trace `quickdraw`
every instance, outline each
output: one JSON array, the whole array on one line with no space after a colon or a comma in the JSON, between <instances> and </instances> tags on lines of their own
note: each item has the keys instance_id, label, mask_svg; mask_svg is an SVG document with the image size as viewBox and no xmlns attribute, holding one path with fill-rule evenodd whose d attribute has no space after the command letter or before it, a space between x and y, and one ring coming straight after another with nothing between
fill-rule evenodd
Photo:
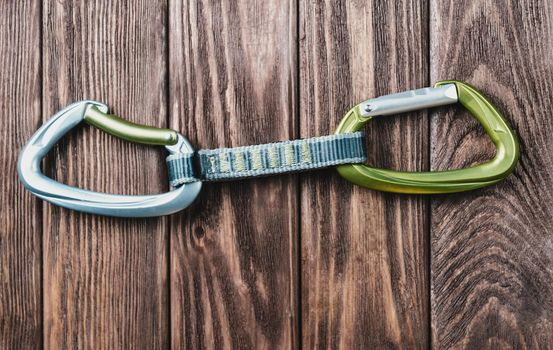
<instances>
[{"instance_id":1,"label":"quickdraw","mask_svg":"<svg viewBox=\"0 0 553 350\"><path fill-rule=\"evenodd\" d=\"M349 111L339 125L335 135L252 146L195 151L184 136L171 129L164 129L135 124L109 114L107 106L96 101L80 101L69 106L57 113L34 134L20 153L18 164L19 177L24 186L36 196L57 205L84 212L103 215L125 217L148 217L166 215L182 210L193 202L201 190L202 182L227 180L294 172L334 166L343 177L357 185L376 190L403 193L428 194L447 193L471 190L497 183L513 171L519 157L519 146L516 136L498 110L476 88L464 83L454 80L437 82L434 87L408 91L379 97L362 102ZM367 122L375 117L457 103L465 107L482 125L496 146L496 154L492 160L469 168L434 172L407 172L374 168L365 165L366 155L363 134L359 131ZM57 141L83 120L92 125L114 136L133 142L151 145L163 145L169 153L167 163L171 191L154 195L131 196L94 192L65 185L45 176L41 171L41 161Z\"/></svg>"}]
</instances>

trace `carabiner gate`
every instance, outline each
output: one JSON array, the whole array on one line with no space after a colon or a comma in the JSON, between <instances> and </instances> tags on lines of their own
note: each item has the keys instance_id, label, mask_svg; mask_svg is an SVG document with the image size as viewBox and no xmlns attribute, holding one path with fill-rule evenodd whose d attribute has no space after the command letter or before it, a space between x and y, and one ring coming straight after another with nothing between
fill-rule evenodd
<instances>
[{"instance_id":1,"label":"carabiner gate","mask_svg":"<svg viewBox=\"0 0 553 350\"><path fill-rule=\"evenodd\" d=\"M337 167L338 172L346 179L360 186L383 191L403 193L425 194L458 192L470 190L490 185L500 181L513 171L519 157L519 145L516 136L502 116L489 100L473 87L465 83L453 80L437 82L434 87L408 91L380 97L366 101L356 106L348 112L337 128L336 133L343 133L359 131L373 117L393 114L450 104L458 102L462 105L480 122L495 145L497 150L494 158L487 162L469 168L453 170L430 172L408 172L374 168L361 164L342 165Z\"/></svg>"},{"instance_id":2,"label":"carabiner gate","mask_svg":"<svg viewBox=\"0 0 553 350\"><path fill-rule=\"evenodd\" d=\"M102 193L72 187L58 182L44 175L41 171L41 162L44 157L57 142L61 138L75 126L83 120L117 137L134 142L152 145L164 145L170 154L181 154L194 153L190 143L181 135L174 130L157 128L131 123L113 115L107 114L107 106L95 101L80 101L69 106L57 113L40 128L31 138L20 153L18 164L18 173L21 181L26 188L35 195L54 204L79 211L102 215L125 217L149 217L167 215L181 210L191 204L197 196L201 188L201 182L199 181L180 186L162 194L133 196Z\"/></svg>"}]
</instances>

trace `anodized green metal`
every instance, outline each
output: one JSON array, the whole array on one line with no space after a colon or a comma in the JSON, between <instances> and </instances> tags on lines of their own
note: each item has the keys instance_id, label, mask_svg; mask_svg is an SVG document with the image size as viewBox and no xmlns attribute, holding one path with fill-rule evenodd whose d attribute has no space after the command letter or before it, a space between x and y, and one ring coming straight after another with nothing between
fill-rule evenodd
<instances>
[{"instance_id":1,"label":"anodized green metal","mask_svg":"<svg viewBox=\"0 0 553 350\"><path fill-rule=\"evenodd\" d=\"M458 95L458 102L466 108L482 125L496 147L496 153L493 159L487 162L468 168L453 170L430 172L408 172L374 168L360 164L338 166L337 170L346 179L360 186L382 191L402 193L425 194L450 193L471 190L494 184L500 181L513 171L519 158L519 145L516 136L502 116L489 100L473 87L460 81L449 80L436 83L435 87L447 84L455 84ZM348 112L337 128L336 133L354 132L360 130L372 117L361 117L359 107L356 106Z\"/></svg>"},{"instance_id":2,"label":"anodized green metal","mask_svg":"<svg viewBox=\"0 0 553 350\"><path fill-rule=\"evenodd\" d=\"M87 110L85 114L84 120L88 123L116 137L132 142L150 145L163 145L168 146L177 144L178 139L177 132L171 129L159 128L133 123L114 115L104 113L92 104Z\"/></svg>"}]
</instances>

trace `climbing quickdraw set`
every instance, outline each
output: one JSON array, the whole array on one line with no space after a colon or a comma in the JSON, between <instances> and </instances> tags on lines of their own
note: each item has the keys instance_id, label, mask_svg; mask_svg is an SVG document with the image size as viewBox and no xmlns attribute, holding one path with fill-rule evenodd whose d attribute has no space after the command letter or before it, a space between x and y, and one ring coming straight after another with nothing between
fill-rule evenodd
<instances>
[{"instance_id":1,"label":"climbing quickdraw set","mask_svg":"<svg viewBox=\"0 0 553 350\"><path fill-rule=\"evenodd\" d=\"M440 81L434 87L414 90L383 96L365 101L352 108L340 123L334 135L259 145L195 151L185 137L173 130L152 127L131 123L108 113L108 106L94 101L80 101L69 106L57 113L34 134L21 152L18 163L18 172L21 181L27 189L35 195L54 204L79 211L103 215L126 217L150 217L170 214L188 207L199 194L203 181L220 181L295 172L334 166L343 177L357 185L376 190L401 193L430 194L460 192L479 188L497 183L513 171L519 156L519 146L516 136L502 116L486 97L470 85L457 81ZM375 168L365 165L366 159L365 143L361 128L374 117L457 103L466 108L482 125L496 147L496 154L492 160L469 168L434 172L407 172ZM167 166L171 191L162 194L133 196L94 192L65 185L45 176L41 171L41 161L58 140L83 120L108 133L125 140L150 145L164 145L168 151Z\"/></svg>"}]
</instances>

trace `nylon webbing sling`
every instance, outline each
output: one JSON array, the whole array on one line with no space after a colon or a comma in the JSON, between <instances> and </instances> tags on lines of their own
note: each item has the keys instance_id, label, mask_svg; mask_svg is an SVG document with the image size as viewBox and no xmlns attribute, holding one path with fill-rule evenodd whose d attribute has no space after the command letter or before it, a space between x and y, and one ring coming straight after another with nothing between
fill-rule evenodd
<instances>
[{"instance_id":1,"label":"nylon webbing sling","mask_svg":"<svg viewBox=\"0 0 553 350\"><path fill-rule=\"evenodd\" d=\"M173 155L167 157L168 174L171 187L200 180L205 181L219 181L264 176L323 168L343 164L364 163L366 159L364 136L362 132L355 132L311 138L248 146L207 150L201 150L196 153ZM199 171L195 171L195 163L199 165ZM197 163L193 160L197 156Z\"/></svg>"}]
</instances>

